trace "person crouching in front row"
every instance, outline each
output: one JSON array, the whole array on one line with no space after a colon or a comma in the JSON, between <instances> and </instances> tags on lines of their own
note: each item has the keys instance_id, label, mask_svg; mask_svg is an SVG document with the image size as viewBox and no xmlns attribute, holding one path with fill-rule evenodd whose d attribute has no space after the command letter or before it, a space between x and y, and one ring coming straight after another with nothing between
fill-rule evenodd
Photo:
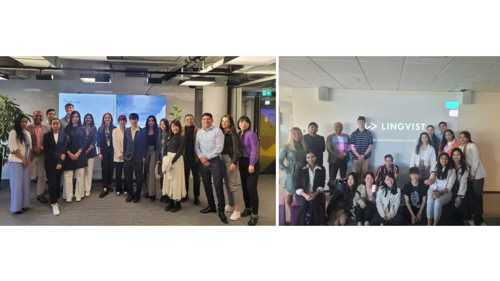
<instances>
[{"instance_id":1,"label":"person crouching in front row","mask_svg":"<svg viewBox=\"0 0 500 281\"><path fill-rule=\"evenodd\" d=\"M328 205L327 209L327 213L330 219L333 220L333 224L342 226L348 224L349 220L353 215L352 209L353 209L354 196L358 185L358 175L352 171L348 176L346 180L339 180L331 179L329 183L328 183L331 195Z\"/></svg>"},{"instance_id":2,"label":"person crouching in front row","mask_svg":"<svg viewBox=\"0 0 500 281\"><path fill-rule=\"evenodd\" d=\"M181 208L181 202L182 198L186 197L184 166L183 151L184 153L184 138L181 133L182 127L180 121L176 120L173 120L170 125L171 133L167 138L166 149L165 148L166 154L162 160L163 186L162 195L166 196L166 200L167 204L164 211L178 212Z\"/></svg>"},{"instance_id":3,"label":"person crouching in front row","mask_svg":"<svg viewBox=\"0 0 500 281\"><path fill-rule=\"evenodd\" d=\"M297 217L296 222L300 225L323 225L326 223L325 214L325 196L323 192L324 188L326 175L324 167L316 164L317 158L313 152L308 152L306 156L307 165L305 166L299 171L297 181L297 188L294 196L296 201L300 207L297 213Z\"/></svg>"},{"instance_id":4,"label":"person crouching in front row","mask_svg":"<svg viewBox=\"0 0 500 281\"><path fill-rule=\"evenodd\" d=\"M372 221L371 225L402 225L402 216L399 211L401 200L401 193L400 189L396 185L394 176L392 174L388 174L385 178L383 184L377 192L376 197L376 205L377 211Z\"/></svg>"}]
</instances>

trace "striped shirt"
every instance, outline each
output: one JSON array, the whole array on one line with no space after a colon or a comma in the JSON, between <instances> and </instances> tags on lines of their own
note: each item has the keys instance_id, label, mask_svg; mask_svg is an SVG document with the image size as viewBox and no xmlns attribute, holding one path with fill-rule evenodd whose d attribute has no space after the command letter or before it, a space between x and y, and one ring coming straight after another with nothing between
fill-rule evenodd
<instances>
[{"instance_id":1,"label":"striped shirt","mask_svg":"<svg viewBox=\"0 0 500 281\"><path fill-rule=\"evenodd\" d=\"M358 154L363 155L367 150L369 146L373 144L373 138L372 134L369 130L365 129L366 130L361 131L357 128L351 135L351 144L355 147ZM371 153L371 152L364 158L368 159L370 157ZM355 156L353 152L352 154L355 159Z\"/></svg>"}]
</instances>

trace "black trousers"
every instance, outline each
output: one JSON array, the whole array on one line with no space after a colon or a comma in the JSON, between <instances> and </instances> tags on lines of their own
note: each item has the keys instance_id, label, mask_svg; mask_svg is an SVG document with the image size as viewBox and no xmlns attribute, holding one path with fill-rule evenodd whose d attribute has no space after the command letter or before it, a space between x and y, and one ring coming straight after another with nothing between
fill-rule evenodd
<instances>
[{"instance_id":1,"label":"black trousers","mask_svg":"<svg viewBox=\"0 0 500 281\"><path fill-rule=\"evenodd\" d=\"M407 205L402 205L400 206L401 214L401 220L402 224L408 225L412 225L411 222L411 215L409 211L406 206ZM427 223L426 210L424 209L422 213L422 217L420 221L415 224L416 225L427 225ZM412 206L412 210L415 215L417 215L419 211L419 209Z\"/></svg>"},{"instance_id":2,"label":"black trousers","mask_svg":"<svg viewBox=\"0 0 500 281\"><path fill-rule=\"evenodd\" d=\"M331 178L335 179L339 170L340 170L340 174L342 179L344 179L346 178L347 170L347 159L345 158L343 159L338 159L334 160L334 162L329 165L329 170L330 178Z\"/></svg>"},{"instance_id":3,"label":"black trousers","mask_svg":"<svg viewBox=\"0 0 500 281\"><path fill-rule=\"evenodd\" d=\"M355 219L357 223L359 222L363 223L367 221L371 222L375 213L377 212L375 204L371 202L367 202L365 209L358 206L355 207L354 210Z\"/></svg>"},{"instance_id":4,"label":"black trousers","mask_svg":"<svg viewBox=\"0 0 500 281\"><path fill-rule=\"evenodd\" d=\"M250 174L248 171L249 162L249 158L243 157L239 159L239 165L241 181L243 193L243 197L245 206L245 208L250 209L251 213L258 216L259 204L258 188L259 168L259 163L256 163L254 173Z\"/></svg>"},{"instance_id":5,"label":"black trousers","mask_svg":"<svg viewBox=\"0 0 500 281\"><path fill-rule=\"evenodd\" d=\"M484 181L484 177L483 179L475 180L471 180L469 186L472 190L471 191L470 203L471 209L470 211L475 225L479 225L483 223L483 197Z\"/></svg>"},{"instance_id":6,"label":"black trousers","mask_svg":"<svg viewBox=\"0 0 500 281\"><path fill-rule=\"evenodd\" d=\"M62 169L60 170L56 170L57 163L47 163L46 161L45 166L46 164L45 169L48 182L48 184L49 200L50 204L55 204L60 197L61 191L61 181Z\"/></svg>"},{"instance_id":7,"label":"black trousers","mask_svg":"<svg viewBox=\"0 0 500 281\"><path fill-rule=\"evenodd\" d=\"M102 179L103 187L110 189L113 179L113 150L110 148L105 148L103 152L102 151L103 157L103 159L101 163L102 167Z\"/></svg>"},{"instance_id":8,"label":"black trousers","mask_svg":"<svg viewBox=\"0 0 500 281\"><path fill-rule=\"evenodd\" d=\"M296 225L326 225L326 209L325 211L326 203L325 195L323 193L319 193L312 201L307 201L304 197L295 194L294 196L298 206L298 208L295 214L296 216Z\"/></svg>"},{"instance_id":9,"label":"black trousers","mask_svg":"<svg viewBox=\"0 0 500 281\"><path fill-rule=\"evenodd\" d=\"M123 187L124 184L123 183L122 174L123 176L124 163L122 162L114 162L113 164L115 172L115 176L116 192L123 192L124 188Z\"/></svg>"},{"instance_id":10,"label":"black trousers","mask_svg":"<svg viewBox=\"0 0 500 281\"><path fill-rule=\"evenodd\" d=\"M191 158L186 157L184 163L185 181L186 197L188 197L189 191L189 177L191 172L193 176L193 188L194 198L198 198L200 194L200 179L199 166L200 164L193 158L195 157L189 157Z\"/></svg>"},{"instance_id":11,"label":"black trousers","mask_svg":"<svg viewBox=\"0 0 500 281\"><path fill-rule=\"evenodd\" d=\"M144 177L143 173L144 167L144 161L141 159L133 159L124 162L125 182L125 186L126 190L130 196L140 196L141 194ZM135 192L133 186L133 176L135 176L135 181L136 185Z\"/></svg>"},{"instance_id":12,"label":"black trousers","mask_svg":"<svg viewBox=\"0 0 500 281\"><path fill-rule=\"evenodd\" d=\"M391 219L389 220L385 220L380 216L378 212L375 212L371 222L371 225L379 225L383 223L383 225L402 225L404 224L404 220L402 212L403 207L400 207L398 210L397 214Z\"/></svg>"},{"instance_id":13,"label":"black trousers","mask_svg":"<svg viewBox=\"0 0 500 281\"><path fill-rule=\"evenodd\" d=\"M203 179L203 183L209 207L215 208L215 201L213 192L213 188L215 188L218 203L217 207L219 211L223 211L225 206L224 188L223 185L224 169L225 169L223 161L220 157L216 157L209 160L209 165L207 166L200 164L200 171L202 175ZM213 179L213 185L211 184Z\"/></svg>"}]
</instances>

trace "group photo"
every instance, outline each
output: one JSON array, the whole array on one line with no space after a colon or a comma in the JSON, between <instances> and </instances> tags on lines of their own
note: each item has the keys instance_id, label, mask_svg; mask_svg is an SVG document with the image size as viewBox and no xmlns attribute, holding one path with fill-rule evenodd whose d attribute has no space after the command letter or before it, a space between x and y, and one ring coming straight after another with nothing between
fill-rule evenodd
<instances>
[{"instance_id":1,"label":"group photo","mask_svg":"<svg viewBox=\"0 0 500 281\"><path fill-rule=\"evenodd\" d=\"M499 203L500 179L495 172L500 154L500 148L495 140L500 136L490 120L497 120L500 85L500 58L492 57L280 57L280 90L279 201L279 225L355 225L360 226L401 225L498 225L500 216Z\"/></svg>"},{"instance_id":2,"label":"group photo","mask_svg":"<svg viewBox=\"0 0 500 281\"><path fill-rule=\"evenodd\" d=\"M0 57L0 93L2 157L0 195L0 225L275 225L275 132L276 124L275 57L109 57Z\"/></svg>"}]
</instances>

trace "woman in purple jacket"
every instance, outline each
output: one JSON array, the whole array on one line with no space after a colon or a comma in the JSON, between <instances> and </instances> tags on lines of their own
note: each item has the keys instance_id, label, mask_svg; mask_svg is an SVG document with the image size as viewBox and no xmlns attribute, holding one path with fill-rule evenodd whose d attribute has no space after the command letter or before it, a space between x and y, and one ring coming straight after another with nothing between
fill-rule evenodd
<instances>
[{"instance_id":1,"label":"woman in purple jacket","mask_svg":"<svg viewBox=\"0 0 500 281\"><path fill-rule=\"evenodd\" d=\"M238 124L241 143L242 153L239 163L240 174L245 208L241 215L242 217L251 216L248 225L256 225L258 221L258 209L259 201L257 187L259 174L258 169L259 171L259 142L257 134L251 130L251 121L247 116L243 116L238 119Z\"/></svg>"}]
</instances>

